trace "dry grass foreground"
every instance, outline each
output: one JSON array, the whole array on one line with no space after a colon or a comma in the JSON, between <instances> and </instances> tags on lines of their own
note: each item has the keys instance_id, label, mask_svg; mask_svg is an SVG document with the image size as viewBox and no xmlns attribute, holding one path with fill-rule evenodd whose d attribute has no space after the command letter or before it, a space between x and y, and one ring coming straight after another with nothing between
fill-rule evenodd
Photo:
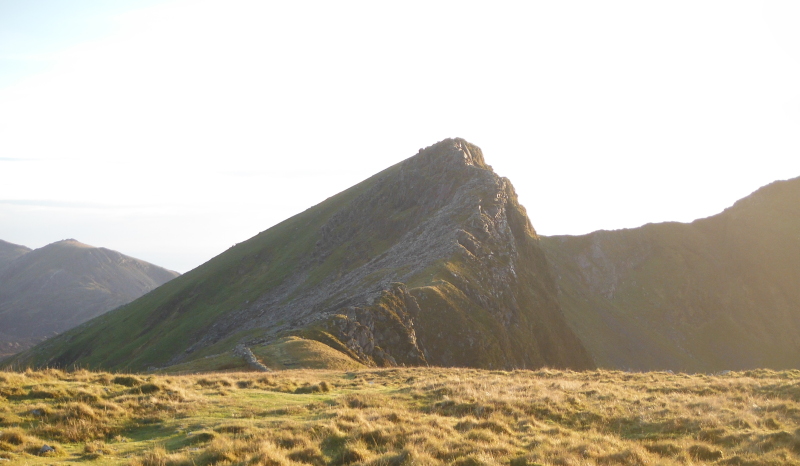
<instances>
[{"instance_id":1,"label":"dry grass foreground","mask_svg":"<svg viewBox=\"0 0 800 466\"><path fill-rule=\"evenodd\" d=\"M125 375L84 371L67 372L57 371L0 372L0 459L0 464L72 464L76 463L149 465L400 465L405 464L514 465L800 464L800 372L749 371L716 376L655 373L532 371L496 371L414 368L346 372L302 370L273 373L234 373L175 376L163 375ZM39 454L45 444L55 450Z\"/></svg>"}]
</instances>

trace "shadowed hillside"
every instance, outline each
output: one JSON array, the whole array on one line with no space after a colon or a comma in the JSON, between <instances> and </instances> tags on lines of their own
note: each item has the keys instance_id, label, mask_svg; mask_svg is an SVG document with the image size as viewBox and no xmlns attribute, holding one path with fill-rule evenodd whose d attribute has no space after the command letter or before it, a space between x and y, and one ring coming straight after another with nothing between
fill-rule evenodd
<instances>
[{"instance_id":1,"label":"shadowed hillside","mask_svg":"<svg viewBox=\"0 0 800 466\"><path fill-rule=\"evenodd\" d=\"M606 367L646 370L667 369L689 371L732 370L761 367L779 369L800 367L800 178L769 184L718 215L686 224L676 223L650 224L640 228L616 231L601 231L582 236L562 236L543 238L542 243L558 278L560 302L573 328L599 364Z\"/></svg>"},{"instance_id":2,"label":"shadowed hillside","mask_svg":"<svg viewBox=\"0 0 800 466\"><path fill-rule=\"evenodd\" d=\"M209 368L208 360L229 361L232 349L238 345L252 347L254 353L273 354L271 347L289 336L320 342L359 363L369 365L433 365L496 368L568 367L578 369L593 367L591 359L567 325L556 298L556 288L538 238L509 181L496 175L485 162L479 148L461 139L447 139L235 247L134 302L41 345L15 362L23 364L141 369L172 366ZM294 364L290 353L285 366Z\"/></svg>"},{"instance_id":3,"label":"shadowed hillside","mask_svg":"<svg viewBox=\"0 0 800 466\"><path fill-rule=\"evenodd\" d=\"M0 271L0 346L0 353L14 353L34 342L66 330L139 297L175 277L176 273L104 248L95 248L70 239L54 243L19 256Z\"/></svg>"},{"instance_id":4,"label":"shadowed hillside","mask_svg":"<svg viewBox=\"0 0 800 466\"><path fill-rule=\"evenodd\" d=\"M24 246L18 245L2 240L0 240L0 271L16 259L21 256L31 251L31 249Z\"/></svg>"}]
</instances>

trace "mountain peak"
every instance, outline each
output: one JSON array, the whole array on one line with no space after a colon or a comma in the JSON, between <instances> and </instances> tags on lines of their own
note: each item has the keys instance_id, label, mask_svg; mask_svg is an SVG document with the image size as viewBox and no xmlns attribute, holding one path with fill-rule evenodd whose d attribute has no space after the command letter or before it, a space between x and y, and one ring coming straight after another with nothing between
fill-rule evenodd
<instances>
[{"instance_id":1,"label":"mountain peak","mask_svg":"<svg viewBox=\"0 0 800 466\"><path fill-rule=\"evenodd\" d=\"M484 157L481 149L477 146L461 138L447 138L424 149L420 149L418 155L407 160L428 164L431 163L440 164L444 166L450 165L455 166L472 166L492 171L492 167L485 163Z\"/></svg>"},{"instance_id":2,"label":"mountain peak","mask_svg":"<svg viewBox=\"0 0 800 466\"><path fill-rule=\"evenodd\" d=\"M565 322L557 301L557 290L533 229L508 180L497 175L485 161L481 149L461 138L449 138L421 150L415 155L236 246L142 299L81 327L80 336L71 332L40 347L40 363L53 366L78 364L110 368L184 367L244 345L257 354L289 336L318 342L359 363L372 366L417 365L464 366L498 368L570 367L576 369L594 367L591 358ZM148 322L141 332L131 338L127 322Z\"/></svg>"},{"instance_id":3,"label":"mountain peak","mask_svg":"<svg viewBox=\"0 0 800 466\"><path fill-rule=\"evenodd\" d=\"M96 247L81 242L77 240L72 238L66 239L54 242L47 245L45 247L67 247L88 248L94 248Z\"/></svg>"}]
</instances>

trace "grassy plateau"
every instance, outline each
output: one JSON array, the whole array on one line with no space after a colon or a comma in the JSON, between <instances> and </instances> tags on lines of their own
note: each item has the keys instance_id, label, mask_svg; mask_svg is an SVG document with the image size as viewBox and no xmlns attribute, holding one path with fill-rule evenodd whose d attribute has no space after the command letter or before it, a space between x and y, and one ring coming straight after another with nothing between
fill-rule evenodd
<instances>
[{"instance_id":1,"label":"grassy plateau","mask_svg":"<svg viewBox=\"0 0 800 466\"><path fill-rule=\"evenodd\" d=\"M184 375L140 374L49 370L0 373L0 464L251 465L400 465L404 464L515 465L667 465L726 464L731 465L800 464L800 371L745 371L714 375L602 371L493 371L469 369L396 368L351 370L291 370L268 373L239 372Z\"/></svg>"}]
</instances>

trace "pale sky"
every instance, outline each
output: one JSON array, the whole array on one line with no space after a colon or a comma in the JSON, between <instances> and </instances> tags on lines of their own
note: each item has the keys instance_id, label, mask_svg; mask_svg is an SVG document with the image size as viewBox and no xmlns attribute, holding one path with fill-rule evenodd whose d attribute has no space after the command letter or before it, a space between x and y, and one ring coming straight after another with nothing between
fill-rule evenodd
<instances>
[{"instance_id":1,"label":"pale sky","mask_svg":"<svg viewBox=\"0 0 800 466\"><path fill-rule=\"evenodd\" d=\"M0 0L0 239L34 248L66 238L110 248L183 273L242 241L446 137L462 137L480 146L496 172L511 179L539 234L584 234L595 230L636 227L649 222L686 221L715 214L763 185L800 174L800 2L675 1L451 2L439 1L405 2L167 1Z\"/></svg>"}]
</instances>

